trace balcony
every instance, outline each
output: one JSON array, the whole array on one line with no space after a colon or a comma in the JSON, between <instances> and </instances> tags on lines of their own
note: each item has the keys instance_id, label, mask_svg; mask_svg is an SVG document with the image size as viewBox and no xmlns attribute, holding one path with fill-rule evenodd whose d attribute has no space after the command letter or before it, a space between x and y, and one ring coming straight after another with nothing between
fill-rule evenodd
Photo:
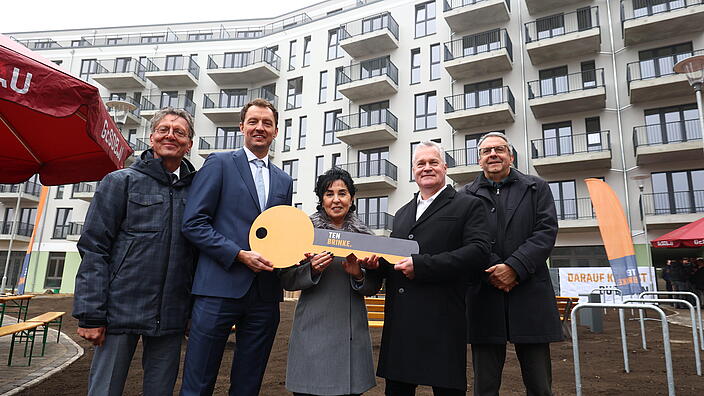
<instances>
[{"instance_id":1,"label":"balcony","mask_svg":"<svg viewBox=\"0 0 704 396\"><path fill-rule=\"evenodd\" d=\"M127 102L132 104L137 107L134 110L127 112L127 117L125 118L125 122L124 126L128 128L133 127L137 127L141 125L141 104L131 97L116 97L102 97L103 102L106 103L117 100ZM108 111L112 114L111 108L108 108Z\"/></svg>"},{"instance_id":2,"label":"balcony","mask_svg":"<svg viewBox=\"0 0 704 396\"><path fill-rule=\"evenodd\" d=\"M559 8L564 7L569 5L583 2L583 0L525 0L526 5L530 15Z\"/></svg>"},{"instance_id":3,"label":"balcony","mask_svg":"<svg viewBox=\"0 0 704 396\"><path fill-rule=\"evenodd\" d=\"M349 172L353 179L357 192L378 191L384 191L395 190L397 186L397 166L386 159L344 164L339 165L339 167Z\"/></svg>"},{"instance_id":4,"label":"balcony","mask_svg":"<svg viewBox=\"0 0 704 396\"><path fill-rule=\"evenodd\" d=\"M591 199L587 197L585 198L557 199L554 201L556 209L558 221L558 227L561 232L580 232L593 230L598 228L598 223L592 207Z\"/></svg>"},{"instance_id":5,"label":"balcony","mask_svg":"<svg viewBox=\"0 0 704 396\"><path fill-rule=\"evenodd\" d=\"M28 181L21 184L0 184L0 203L8 207L13 207L17 204L18 192L23 191L20 199L20 205L36 205L39 201L41 190L41 184L32 181Z\"/></svg>"},{"instance_id":6,"label":"balcony","mask_svg":"<svg viewBox=\"0 0 704 396\"><path fill-rule=\"evenodd\" d=\"M396 140L398 135L398 118L387 109L379 111L367 112L337 117L334 126L337 139L349 145L355 145L387 142Z\"/></svg>"},{"instance_id":7,"label":"balcony","mask_svg":"<svg viewBox=\"0 0 704 396\"><path fill-rule=\"evenodd\" d=\"M513 56L513 46L506 29L496 29L490 31L464 37L444 44L444 66L449 74L456 80L475 79L487 74L512 70Z\"/></svg>"},{"instance_id":8,"label":"balcony","mask_svg":"<svg viewBox=\"0 0 704 396\"><path fill-rule=\"evenodd\" d=\"M196 106L192 99L183 94L175 94L163 92L161 95L155 95L142 98L140 115L147 119L151 119L158 110L167 107L171 107L183 109L195 117Z\"/></svg>"},{"instance_id":9,"label":"balcony","mask_svg":"<svg viewBox=\"0 0 704 396\"><path fill-rule=\"evenodd\" d=\"M204 94L202 109L203 114L212 121L218 123L230 122L239 123L240 117L240 112L243 106L255 98L263 98L269 101L276 106L278 102L278 97L269 91L261 88L246 90L229 90L234 92L225 92Z\"/></svg>"},{"instance_id":10,"label":"balcony","mask_svg":"<svg viewBox=\"0 0 704 396\"><path fill-rule=\"evenodd\" d=\"M378 236L384 236L389 237L393 228L393 224L394 216L390 214L384 212L380 212L364 213L360 212L357 216Z\"/></svg>"},{"instance_id":11,"label":"balcony","mask_svg":"<svg viewBox=\"0 0 704 396\"><path fill-rule=\"evenodd\" d=\"M93 80L109 90L143 90L146 86L145 74L147 70L145 66L136 59L127 57L128 58L120 58L97 61L95 72L91 76Z\"/></svg>"},{"instance_id":12,"label":"balcony","mask_svg":"<svg viewBox=\"0 0 704 396\"><path fill-rule=\"evenodd\" d=\"M637 164L665 163L683 160L701 163L704 158L704 153L702 149L702 133L698 119L693 119L662 124L639 126L634 127L633 134L633 142Z\"/></svg>"},{"instance_id":13,"label":"balcony","mask_svg":"<svg viewBox=\"0 0 704 396\"><path fill-rule=\"evenodd\" d=\"M243 147L243 135L238 132L237 134L233 134L210 136L204 136L199 138L198 153L202 158L205 158L212 153L216 152L237 150Z\"/></svg>"},{"instance_id":14,"label":"balcony","mask_svg":"<svg viewBox=\"0 0 704 396\"><path fill-rule=\"evenodd\" d=\"M66 235L66 239L72 241L78 241L81 235L83 228L84 223L80 222L70 222L68 226L67 234Z\"/></svg>"},{"instance_id":15,"label":"balcony","mask_svg":"<svg viewBox=\"0 0 704 396\"><path fill-rule=\"evenodd\" d=\"M601 131L597 132L531 140L532 158L532 164L538 173L543 174L566 172L590 169L610 169L611 163L610 131Z\"/></svg>"},{"instance_id":16,"label":"balcony","mask_svg":"<svg viewBox=\"0 0 704 396\"><path fill-rule=\"evenodd\" d=\"M596 53L600 50L601 40L598 7L590 7L564 14L558 14L527 23L525 25L526 49L533 65L537 65L548 62L553 62L557 60L573 58Z\"/></svg>"},{"instance_id":17,"label":"balcony","mask_svg":"<svg viewBox=\"0 0 704 396\"><path fill-rule=\"evenodd\" d=\"M398 90L398 68L391 62L389 57L382 57L369 60L342 68L336 75L336 81L339 93L343 95L352 101L358 101L374 99L385 97L395 94Z\"/></svg>"},{"instance_id":18,"label":"balcony","mask_svg":"<svg viewBox=\"0 0 704 396\"><path fill-rule=\"evenodd\" d=\"M8 240L8 241L12 239L16 242L29 242L31 238L34 229L34 225L32 224L22 222L18 222L17 227L13 227L14 221L5 221L0 224L0 240Z\"/></svg>"},{"instance_id":19,"label":"balcony","mask_svg":"<svg viewBox=\"0 0 704 396\"><path fill-rule=\"evenodd\" d=\"M447 172L447 176L455 182L456 184L463 185L471 182L483 172L479 164L479 159L477 147L468 147L468 148L446 151L446 162L448 166Z\"/></svg>"},{"instance_id":20,"label":"balcony","mask_svg":"<svg viewBox=\"0 0 704 396\"><path fill-rule=\"evenodd\" d=\"M281 61L279 56L272 50L268 48L260 48L247 52L232 52L208 56L207 74L219 85L240 84L253 84L279 78L279 73Z\"/></svg>"},{"instance_id":21,"label":"balcony","mask_svg":"<svg viewBox=\"0 0 704 396\"><path fill-rule=\"evenodd\" d=\"M699 219L704 215L704 190L686 190L684 191L673 191L657 193L647 193L642 195L642 208L648 226L669 226L682 224L686 224Z\"/></svg>"},{"instance_id":22,"label":"balcony","mask_svg":"<svg viewBox=\"0 0 704 396\"><path fill-rule=\"evenodd\" d=\"M456 130L468 129L482 126L483 127L510 123L514 122L515 116L515 100L511 91L508 86L499 88L450 96L444 98L445 106L445 120Z\"/></svg>"},{"instance_id":23,"label":"balcony","mask_svg":"<svg viewBox=\"0 0 704 396\"><path fill-rule=\"evenodd\" d=\"M161 89L177 87L197 87L200 68L193 58L179 55L177 56L170 56L155 58L149 58L144 60L147 71L145 76Z\"/></svg>"},{"instance_id":24,"label":"balcony","mask_svg":"<svg viewBox=\"0 0 704 396\"><path fill-rule=\"evenodd\" d=\"M133 150L133 156L136 157L140 157L141 153L145 150L149 149L150 147L150 143L148 143L148 139L142 139L138 138L133 142L129 141L128 143Z\"/></svg>"},{"instance_id":25,"label":"balcony","mask_svg":"<svg viewBox=\"0 0 704 396\"><path fill-rule=\"evenodd\" d=\"M621 17L624 42L626 46L651 41L667 39L672 37L695 32L700 32L704 30L704 3L700 0L621 0Z\"/></svg>"},{"instance_id":26,"label":"balcony","mask_svg":"<svg viewBox=\"0 0 704 396\"><path fill-rule=\"evenodd\" d=\"M691 96L693 92L685 74L676 74L673 70L674 65L681 60L691 56L704 54L704 51L700 50L691 53L685 53L633 62L627 64L627 77L630 99L631 103L638 103L668 98L684 96Z\"/></svg>"},{"instance_id":27,"label":"balcony","mask_svg":"<svg viewBox=\"0 0 704 396\"><path fill-rule=\"evenodd\" d=\"M547 79L532 81L528 83L528 103L535 117L538 118L603 109L605 107L606 95L603 69L598 69L559 76Z\"/></svg>"},{"instance_id":28,"label":"balcony","mask_svg":"<svg viewBox=\"0 0 704 396\"><path fill-rule=\"evenodd\" d=\"M342 25L340 29L340 46L347 54L354 58L364 57L375 54L382 53L386 53L398 47L399 28L398 24L389 12L379 14L358 20Z\"/></svg>"},{"instance_id":29,"label":"balcony","mask_svg":"<svg viewBox=\"0 0 704 396\"><path fill-rule=\"evenodd\" d=\"M91 202L94 196L97 186L100 182L80 182L73 185L72 198L79 199L89 202Z\"/></svg>"},{"instance_id":30,"label":"balcony","mask_svg":"<svg viewBox=\"0 0 704 396\"><path fill-rule=\"evenodd\" d=\"M443 0L444 6L444 17L452 31L458 32L466 30L470 27L476 27L484 25L496 25L510 20L510 0Z\"/></svg>"}]
</instances>

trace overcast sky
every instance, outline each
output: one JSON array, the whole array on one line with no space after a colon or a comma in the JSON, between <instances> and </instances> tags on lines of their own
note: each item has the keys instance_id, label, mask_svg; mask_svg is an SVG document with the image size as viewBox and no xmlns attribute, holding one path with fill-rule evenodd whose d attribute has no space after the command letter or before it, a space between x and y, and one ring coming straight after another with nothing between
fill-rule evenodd
<instances>
[{"instance_id":1,"label":"overcast sky","mask_svg":"<svg viewBox=\"0 0 704 396\"><path fill-rule=\"evenodd\" d=\"M144 0L138 1L128 0L0 0L0 32L4 33L82 28L188 22L274 17L321 1L319 0L168 0L164 1Z\"/></svg>"}]
</instances>

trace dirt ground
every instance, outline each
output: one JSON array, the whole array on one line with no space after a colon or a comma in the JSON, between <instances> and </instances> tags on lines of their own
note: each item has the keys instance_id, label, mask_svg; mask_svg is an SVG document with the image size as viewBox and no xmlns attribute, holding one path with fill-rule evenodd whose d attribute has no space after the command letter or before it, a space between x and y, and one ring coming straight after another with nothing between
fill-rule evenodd
<instances>
[{"instance_id":1,"label":"dirt ground","mask_svg":"<svg viewBox=\"0 0 704 396\"><path fill-rule=\"evenodd\" d=\"M657 321L647 321L648 351L643 351L640 346L639 327L637 321L628 321L627 328L631 374L624 373L618 325L618 315L609 311L604 321L604 334L593 334L585 327L579 328L583 391L583 395L667 395L667 386L660 328ZM92 346L76 335L77 320L67 315L63 330L83 347L87 353L68 368L20 394L24 396L49 395L53 396L85 394L90 363L93 352ZM704 395L704 378L696 375L690 328L672 325L670 330L677 395ZM273 396L290 394L284 388L288 337L290 332L295 302L281 303L281 322L268 365L260 395ZM552 344L553 386L555 395L575 395L574 367L571 341ZM518 363L509 345L501 391L502 395L524 395ZM71 312L73 299L69 296L42 296L32 300L29 315L39 314L48 311L62 311ZM215 389L215 395L226 395L229 385L229 374L234 344L234 335L228 342ZM140 359L142 350L138 349L132 364L124 395L141 395L142 373ZM371 329L375 360L378 355L381 329ZM378 385L365 394L372 396L383 396L383 379L378 379ZM472 378L471 355L468 347L468 363L467 374L470 392ZM425 387L419 387L418 395L432 395L431 391ZM180 376L175 389L180 389Z\"/></svg>"}]
</instances>

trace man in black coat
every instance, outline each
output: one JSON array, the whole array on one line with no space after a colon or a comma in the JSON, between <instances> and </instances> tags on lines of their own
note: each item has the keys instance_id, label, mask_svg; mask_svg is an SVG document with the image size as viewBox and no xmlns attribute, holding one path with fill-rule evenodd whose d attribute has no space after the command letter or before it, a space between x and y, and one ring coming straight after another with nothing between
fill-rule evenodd
<instances>
[{"instance_id":1,"label":"man in black coat","mask_svg":"<svg viewBox=\"0 0 704 396\"><path fill-rule=\"evenodd\" d=\"M446 166L442 148L434 142L422 142L414 153L413 172L420 191L413 199L396 212L391 237L418 241L420 253L412 255L393 265L381 264L380 271L386 279L385 321L381 343L377 375L386 379L386 395L393 396L414 395L417 385L431 385L435 395L465 395L466 389L465 295L468 274L472 271L480 273L488 267L489 248L486 217L480 201L473 197L458 193L450 186L445 185Z\"/></svg>"},{"instance_id":2,"label":"man in black coat","mask_svg":"<svg viewBox=\"0 0 704 396\"><path fill-rule=\"evenodd\" d=\"M523 174L510 167L514 160L512 147L505 135L498 132L491 132L481 138L479 143L480 165L484 173L463 189L466 194L480 199L488 216L491 245L490 267L481 275L472 274L467 294L468 343L472 343L472 354L474 374L474 395L498 395L500 387L507 342L514 343L528 395L551 395L551 365L549 343L563 340L552 284L546 261L555 243L558 228L554 201L547 182L537 177Z\"/></svg>"}]
</instances>

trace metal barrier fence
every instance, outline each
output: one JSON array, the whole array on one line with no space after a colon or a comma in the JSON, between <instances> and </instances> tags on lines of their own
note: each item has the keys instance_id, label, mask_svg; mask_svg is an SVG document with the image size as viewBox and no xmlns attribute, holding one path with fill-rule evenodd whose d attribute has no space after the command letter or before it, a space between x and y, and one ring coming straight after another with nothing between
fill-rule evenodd
<instances>
[{"instance_id":1,"label":"metal barrier fence","mask_svg":"<svg viewBox=\"0 0 704 396\"><path fill-rule=\"evenodd\" d=\"M383 109L379 111L370 111L366 112L340 116L335 119L334 130L339 131L347 130L357 128L362 128L374 125L387 124L393 131L398 131L398 120L396 116L387 109Z\"/></svg>"},{"instance_id":2,"label":"metal barrier fence","mask_svg":"<svg viewBox=\"0 0 704 396\"><path fill-rule=\"evenodd\" d=\"M702 0L632 0L621 0L620 4L621 10L621 19L622 23L628 20L636 19L651 16L657 14L679 9L695 6L703 4Z\"/></svg>"},{"instance_id":3,"label":"metal barrier fence","mask_svg":"<svg viewBox=\"0 0 704 396\"><path fill-rule=\"evenodd\" d=\"M93 192L95 191L97 187L97 183L95 182L80 182L73 185L73 193L82 193Z\"/></svg>"},{"instance_id":4,"label":"metal barrier fence","mask_svg":"<svg viewBox=\"0 0 704 396\"><path fill-rule=\"evenodd\" d=\"M704 350L704 330L701 328L704 326L704 322L702 322L701 306L701 302L699 298L696 294L691 292L659 291L646 291L639 294L638 298L648 295L653 295L657 296L661 295L670 296L689 296L694 298L696 309L698 322L701 349Z\"/></svg>"},{"instance_id":5,"label":"metal barrier fence","mask_svg":"<svg viewBox=\"0 0 704 396\"><path fill-rule=\"evenodd\" d=\"M666 215L675 214L698 213L704 213L704 190L687 190L683 191L672 191L656 193L648 193L642 194L642 208L645 215Z\"/></svg>"},{"instance_id":6,"label":"metal barrier fence","mask_svg":"<svg viewBox=\"0 0 704 396\"><path fill-rule=\"evenodd\" d=\"M528 82L528 98L531 99L590 89L604 86L604 69L601 68L593 70L588 70L539 80L535 80Z\"/></svg>"},{"instance_id":7,"label":"metal barrier fence","mask_svg":"<svg viewBox=\"0 0 704 396\"><path fill-rule=\"evenodd\" d=\"M172 56L148 58L143 60L147 72L162 71L179 71L183 70L187 71L198 80L200 68L193 58L189 56L177 55Z\"/></svg>"},{"instance_id":8,"label":"metal barrier fence","mask_svg":"<svg viewBox=\"0 0 704 396\"><path fill-rule=\"evenodd\" d=\"M342 68L336 74L336 83L339 85L385 75L389 77L394 83L398 84L398 68L391 62L390 57L386 56L365 61Z\"/></svg>"},{"instance_id":9,"label":"metal barrier fence","mask_svg":"<svg viewBox=\"0 0 704 396\"><path fill-rule=\"evenodd\" d=\"M208 58L207 69L213 69L242 68L259 63L266 63L270 65L276 70L280 70L281 58L274 51L269 48L263 47L251 51L239 52L231 52L220 54L209 55Z\"/></svg>"},{"instance_id":10,"label":"metal barrier fence","mask_svg":"<svg viewBox=\"0 0 704 396\"><path fill-rule=\"evenodd\" d=\"M488 0L443 0L443 8L444 12L463 7L478 4ZM510 4L510 0L505 0L505 3L509 11L511 10Z\"/></svg>"},{"instance_id":11,"label":"metal barrier fence","mask_svg":"<svg viewBox=\"0 0 704 396\"><path fill-rule=\"evenodd\" d=\"M387 160L384 159L380 160L376 160L343 164L337 166L345 170L350 173L351 177L355 178L375 176L387 176L396 181L397 179L397 166Z\"/></svg>"},{"instance_id":12,"label":"metal barrier fence","mask_svg":"<svg viewBox=\"0 0 704 396\"><path fill-rule=\"evenodd\" d=\"M381 30L386 29L397 39L399 38L399 25L389 12L385 12L343 24L339 29L340 35L340 41L356 36Z\"/></svg>"},{"instance_id":13,"label":"metal barrier fence","mask_svg":"<svg viewBox=\"0 0 704 396\"><path fill-rule=\"evenodd\" d=\"M661 145L671 143L678 143L702 139L702 133L698 119L685 120L670 122L659 124L636 126L633 129L633 135L634 153L637 147L655 145Z\"/></svg>"},{"instance_id":14,"label":"metal barrier fence","mask_svg":"<svg viewBox=\"0 0 704 396\"><path fill-rule=\"evenodd\" d=\"M20 184L0 184L0 193L18 193L23 185L22 192L36 197L40 196L42 184L32 181L27 181Z\"/></svg>"},{"instance_id":15,"label":"metal barrier fence","mask_svg":"<svg viewBox=\"0 0 704 396\"><path fill-rule=\"evenodd\" d=\"M558 220L571 220L590 219L594 219L595 215L590 198L580 198L566 199L555 199L554 201L556 208Z\"/></svg>"},{"instance_id":16,"label":"metal barrier fence","mask_svg":"<svg viewBox=\"0 0 704 396\"><path fill-rule=\"evenodd\" d=\"M4 221L0 230L0 234L6 235L10 235L14 232L17 235L29 237L32 233L34 228L34 224L22 222L17 222L17 228L13 230L14 221Z\"/></svg>"},{"instance_id":17,"label":"metal barrier fence","mask_svg":"<svg viewBox=\"0 0 704 396\"><path fill-rule=\"evenodd\" d=\"M594 6L577 9L577 11L562 14L562 13L538 19L538 20L525 23L525 42L528 43L550 38L588 30L599 27L599 18L598 7Z\"/></svg>"},{"instance_id":18,"label":"metal barrier fence","mask_svg":"<svg viewBox=\"0 0 704 396\"><path fill-rule=\"evenodd\" d=\"M70 222L69 224L68 231L68 235L81 235L83 229L84 223L80 222Z\"/></svg>"},{"instance_id":19,"label":"metal barrier fence","mask_svg":"<svg viewBox=\"0 0 704 396\"><path fill-rule=\"evenodd\" d=\"M448 167L452 167L474 165L479 165L478 147L469 147L461 149L449 150L445 151Z\"/></svg>"},{"instance_id":20,"label":"metal barrier fence","mask_svg":"<svg viewBox=\"0 0 704 396\"><path fill-rule=\"evenodd\" d=\"M575 134L563 136L531 140L532 159L591 152L598 152L610 150L610 131L606 130L605 131L593 132L581 134Z\"/></svg>"},{"instance_id":21,"label":"metal barrier fence","mask_svg":"<svg viewBox=\"0 0 704 396\"><path fill-rule=\"evenodd\" d=\"M270 90L261 88L254 88L256 89L242 90L232 90L229 92L222 91L218 93L208 93L204 94L203 103L203 109L218 108L238 108L242 107L249 102L257 98L262 98L267 100L275 106L278 104L278 96L272 93Z\"/></svg>"},{"instance_id":22,"label":"metal barrier fence","mask_svg":"<svg viewBox=\"0 0 704 396\"><path fill-rule=\"evenodd\" d=\"M505 48L512 62L513 60L513 48L511 40L506 29L501 28L466 36L461 38L444 43L444 61L449 61L455 59L493 51Z\"/></svg>"},{"instance_id":23,"label":"metal barrier fence","mask_svg":"<svg viewBox=\"0 0 704 396\"><path fill-rule=\"evenodd\" d=\"M451 113L457 111L472 109L495 105L503 103L507 103L515 114L515 99L509 87L505 86L499 88L495 88L450 96L444 98L445 106L445 113Z\"/></svg>"}]
</instances>

